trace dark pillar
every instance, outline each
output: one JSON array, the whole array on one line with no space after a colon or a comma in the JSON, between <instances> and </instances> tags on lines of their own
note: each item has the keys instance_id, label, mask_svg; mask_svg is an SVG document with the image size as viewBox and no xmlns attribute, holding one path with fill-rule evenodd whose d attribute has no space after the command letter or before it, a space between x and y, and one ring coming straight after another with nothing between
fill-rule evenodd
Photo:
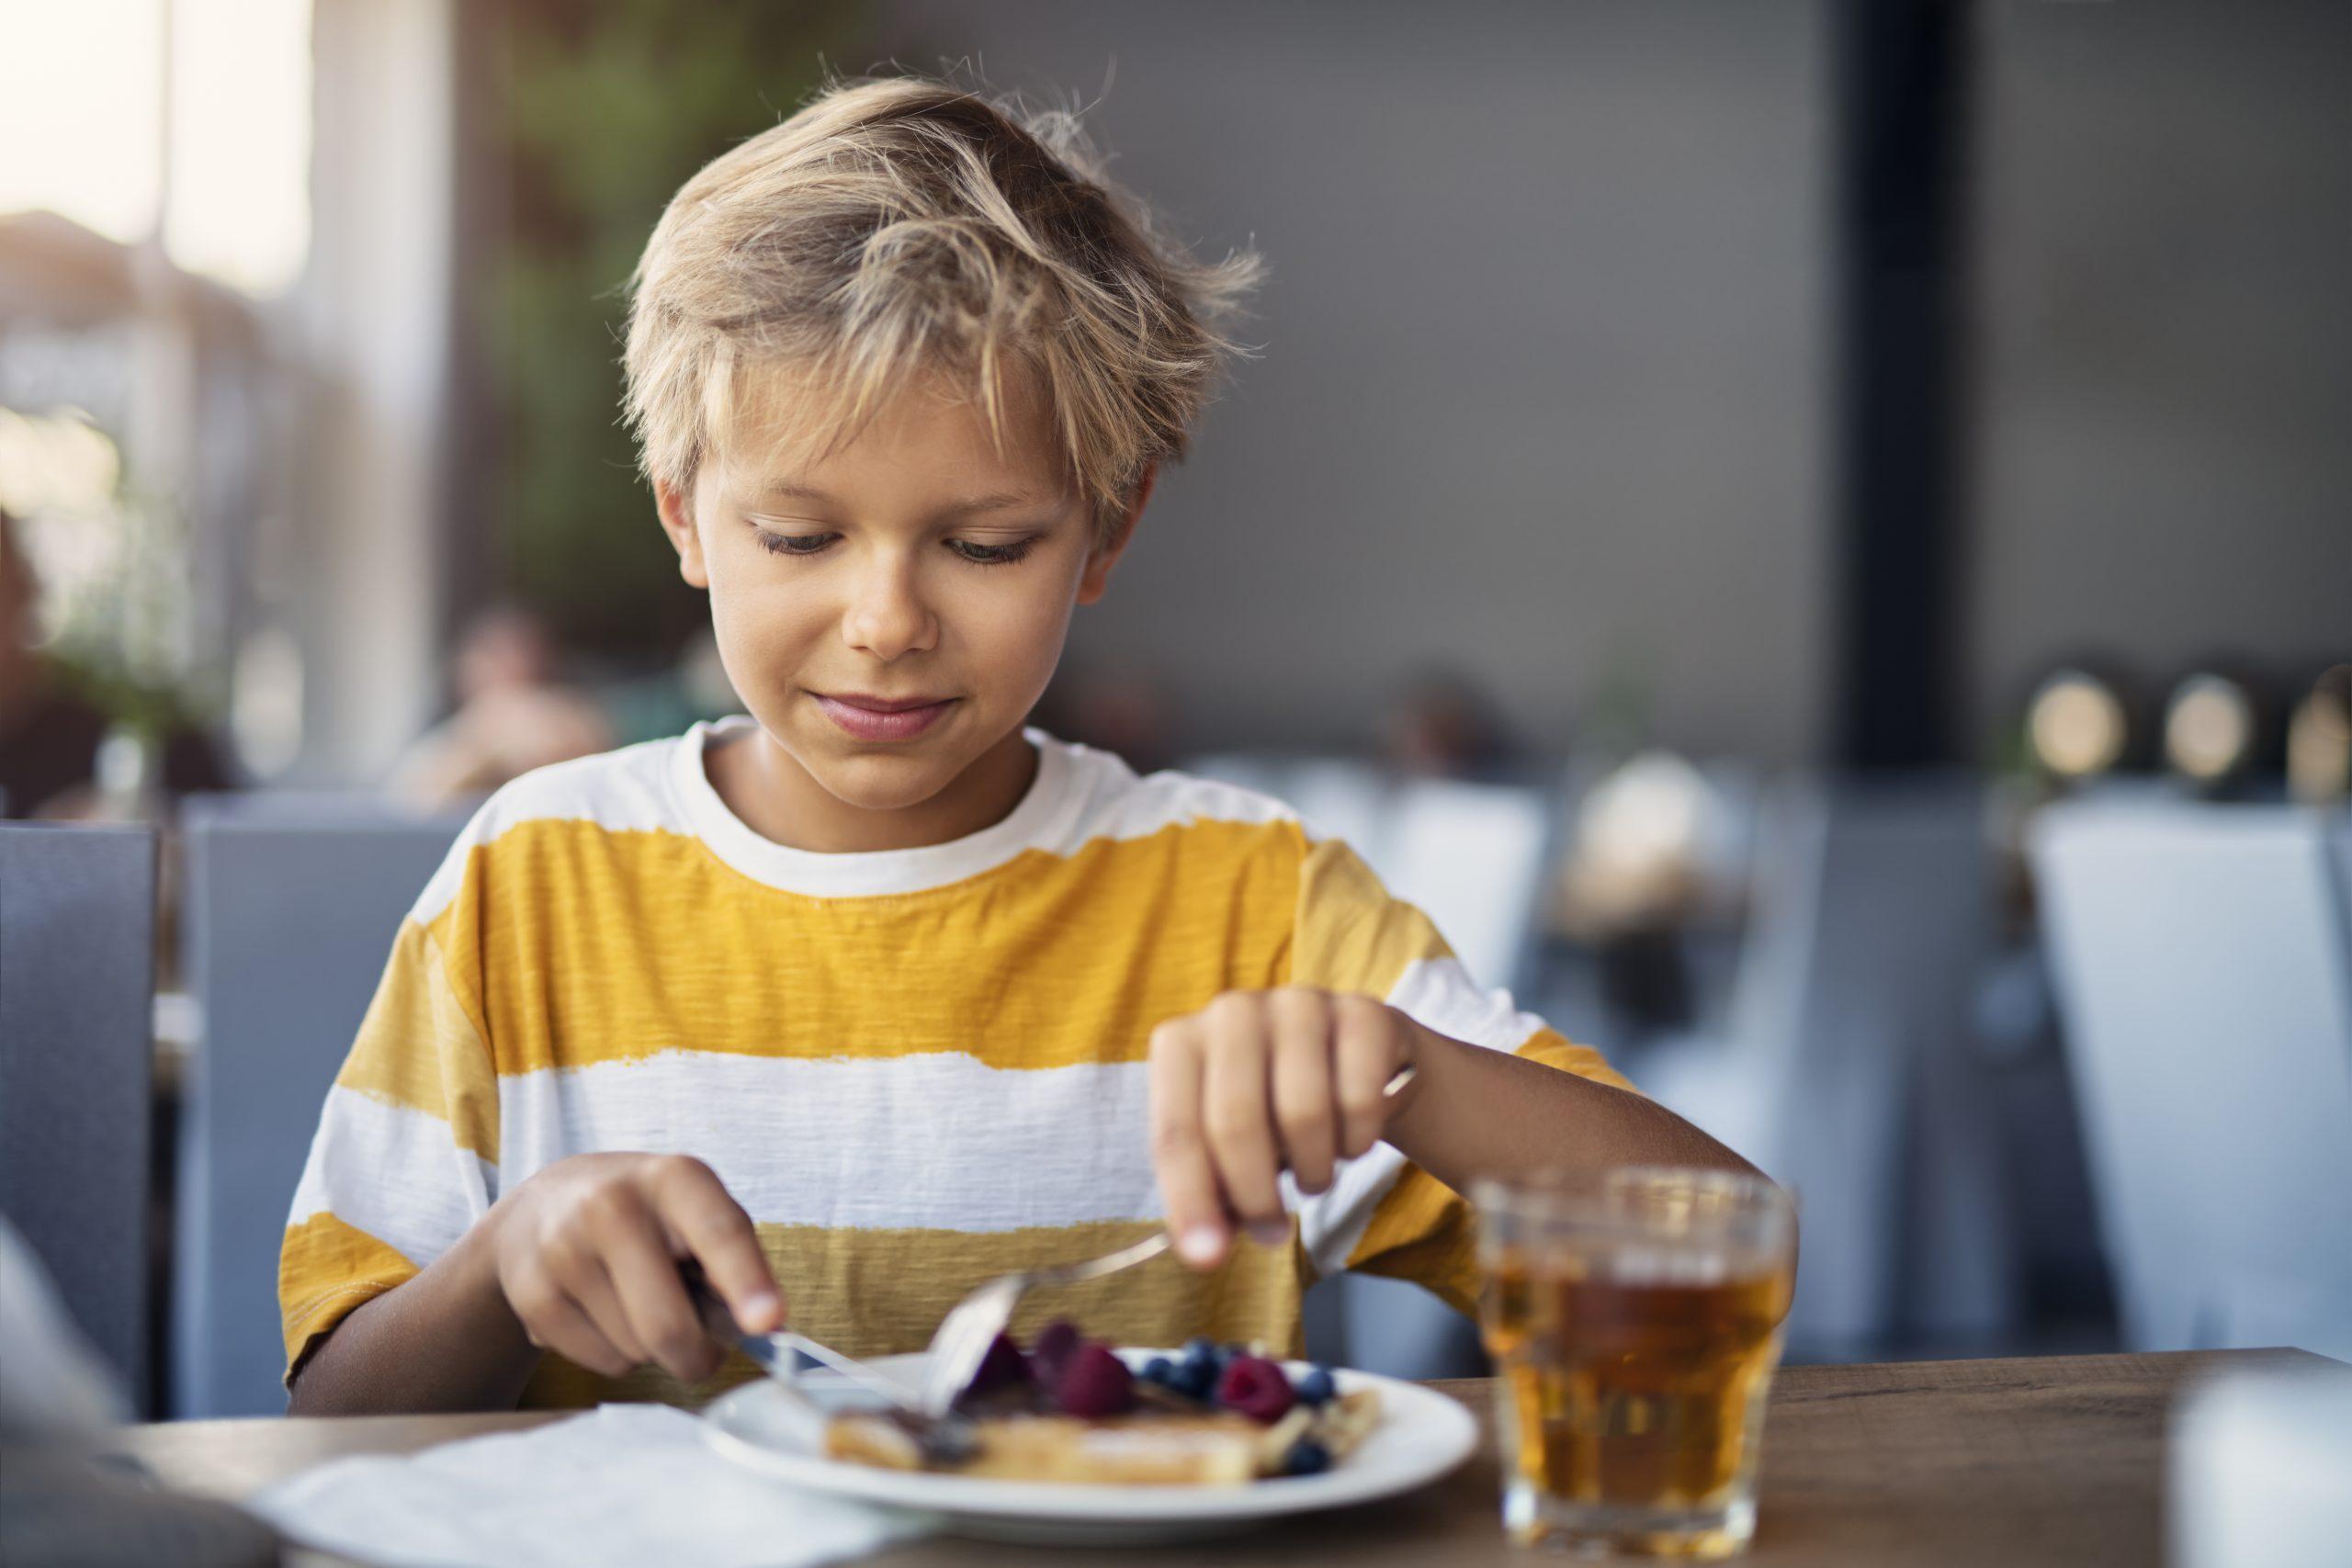
<instances>
[{"instance_id":1,"label":"dark pillar","mask_svg":"<svg viewBox=\"0 0 2352 1568\"><path fill-rule=\"evenodd\" d=\"M1837 0L1833 14L1838 114L1834 158L1838 351L1835 706L1834 761L1863 771L1929 766L1959 759L1960 524L1963 209L1969 67L1966 6L1939 0Z\"/></svg>"}]
</instances>

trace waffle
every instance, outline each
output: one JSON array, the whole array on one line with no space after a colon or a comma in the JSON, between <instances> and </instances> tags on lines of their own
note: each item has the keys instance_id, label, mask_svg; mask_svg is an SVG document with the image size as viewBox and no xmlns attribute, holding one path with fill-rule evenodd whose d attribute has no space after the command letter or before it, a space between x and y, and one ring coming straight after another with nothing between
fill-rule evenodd
<instances>
[{"instance_id":1,"label":"waffle","mask_svg":"<svg viewBox=\"0 0 2352 1568\"><path fill-rule=\"evenodd\" d=\"M1377 1393L1363 1390L1332 1398L1318 1407L1298 1405L1270 1426L1232 1412L1148 1407L1099 1419L1030 1411L978 1416L964 1422L953 1447L937 1442L938 1430L898 1414L858 1413L835 1416L828 1422L825 1449L830 1458L890 1469L930 1472L990 1479L1102 1484L1232 1485L1284 1473L1286 1457L1302 1438L1318 1441L1336 1462L1355 1448L1378 1419Z\"/></svg>"}]
</instances>

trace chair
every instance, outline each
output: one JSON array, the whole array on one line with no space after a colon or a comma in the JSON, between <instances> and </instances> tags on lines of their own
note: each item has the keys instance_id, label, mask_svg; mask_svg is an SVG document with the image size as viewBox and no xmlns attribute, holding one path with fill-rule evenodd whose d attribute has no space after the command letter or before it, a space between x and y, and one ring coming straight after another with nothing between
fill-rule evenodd
<instances>
[{"instance_id":1,"label":"chair","mask_svg":"<svg viewBox=\"0 0 2352 1568\"><path fill-rule=\"evenodd\" d=\"M2352 1358L2352 946L2347 945L2343 861L2320 814L2294 807L2085 803L2053 807L2039 820L2030 846L2100 1217L2129 1343L2143 1349L2294 1345Z\"/></svg>"},{"instance_id":2,"label":"chair","mask_svg":"<svg viewBox=\"0 0 2352 1568\"><path fill-rule=\"evenodd\" d=\"M1488 985L1516 986L1523 976L1531 953L1540 889L1552 848L1555 791L1530 786L1394 778L1372 763L1334 757L1287 759L1243 752L1199 756L1187 763L1188 771L1269 794L1293 807L1312 829L1347 842L1393 893L1428 913L1471 973Z\"/></svg>"},{"instance_id":3,"label":"chair","mask_svg":"<svg viewBox=\"0 0 2352 1568\"><path fill-rule=\"evenodd\" d=\"M1432 919L1470 974L1485 985L1518 987L1523 981L1532 952L1539 895L1550 852L1555 810L1544 791L1509 785L1422 780L1399 784L1391 799L1376 871L1397 896L1410 900Z\"/></svg>"},{"instance_id":4,"label":"chair","mask_svg":"<svg viewBox=\"0 0 2352 1568\"><path fill-rule=\"evenodd\" d=\"M1418 780L1399 783L1387 797L1381 825L1373 836L1374 868L1392 891L1430 916L1469 972L1485 985L1519 986L1532 951L1538 897L1548 859L1555 811L1544 791L1508 785ZM1487 1371L1476 1326L1426 1291L1404 1281L1350 1273L1339 1279L1338 1354L1345 1363L1396 1376L1420 1378L1475 1375Z\"/></svg>"},{"instance_id":5,"label":"chair","mask_svg":"<svg viewBox=\"0 0 2352 1568\"><path fill-rule=\"evenodd\" d=\"M377 986L401 920L463 826L461 818L419 818L371 805L297 800L279 815L266 797L193 799L186 809L187 979L198 1000L204 1033L186 1080L178 1167L176 1258L173 1295L172 1413L182 1417L283 1413L283 1357L275 1280L283 1227L323 1101Z\"/></svg>"},{"instance_id":6,"label":"chair","mask_svg":"<svg viewBox=\"0 0 2352 1568\"><path fill-rule=\"evenodd\" d=\"M55 1283L74 1320L115 1371L141 1413L149 1412L150 1170L156 848L150 828L0 826L0 1206Z\"/></svg>"},{"instance_id":7,"label":"chair","mask_svg":"<svg viewBox=\"0 0 2352 1568\"><path fill-rule=\"evenodd\" d=\"M1970 1003L1989 938L1989 885L1979 793L1971 785L1855 783L1791 785L1776 793L1758 825L1758 891L1724 1038L1674 1041L1632 1067L1638 1085L1800 1193L1804 1255L1787 1333L1800 1353L1839 1353L1888 1343L1898 1325L1944 1334L1993 1332L2008 1325L2018 1292L1988 1084L1969 1046Z\"/></svg>"},{"instance_id":8,"label":"chair","mask_svg":"<svg viewBox=\"0 0 2352 1568\"><path fill-rule=\"evenodd\" d=\"M1383 874L1389 827L1392 821L1390 780L1371 763L1336 758L1320 758L1294 761L1280 776L1276 795L1295 809L1313 829L1345 841L1372 869Z\"/></svg>"}]
</instances>

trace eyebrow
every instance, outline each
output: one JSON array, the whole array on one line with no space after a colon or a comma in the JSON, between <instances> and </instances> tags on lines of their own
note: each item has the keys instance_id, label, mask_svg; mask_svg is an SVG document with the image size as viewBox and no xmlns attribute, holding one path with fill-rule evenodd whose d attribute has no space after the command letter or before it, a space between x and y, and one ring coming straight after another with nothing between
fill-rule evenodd
<instances>
[{"instance_id":1,"label":"eyebrow","mask_svg":"<svg viewBox=\"0 0 2352 1568\"><path fill-rule=\"evenodd\" d=\"M1050 503L1050 499L1021 491L995 491L955 502L939 509L939 515L964 515ZM790 478L769 480L760 487L759 494L764 499L804 501L826 505L835 504L835 498L827 491Z\"/></svg>"}]
</instances>

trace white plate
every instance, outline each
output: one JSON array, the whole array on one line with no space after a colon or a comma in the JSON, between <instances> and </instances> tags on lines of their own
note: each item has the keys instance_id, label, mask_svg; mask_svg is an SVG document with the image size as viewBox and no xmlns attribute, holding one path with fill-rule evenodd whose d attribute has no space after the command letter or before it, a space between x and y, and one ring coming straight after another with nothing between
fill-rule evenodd
<instances>
[{"instance_id":1,"label":"white plate","mask_svg":"<svg viewBox=\"0 0 2352 1568\"><path fill-rule=\"evenodd\" d=\"M1407 1492L1451 1472L1476 1448L1476 1421L1461 1404L1430 1389L1367 1373L1340 1369L1335 1374L1340 1393L1373 1388L1380 1396L1379 1422L1351 1455L1327 1472L1228 1486L1104 1485L1016 1482L880 1469L824 1457L820 1419L770 1379L744 1385L713 1403L704 1414L710 1440L718 1451L739 1463L795 1485L930 1514L953 1533L1026 1542L1116 1544L1194 1538L1243 1529L1258 1520L1352 1505ZM813 1401L830 1410L876 1403L833 1373L811 1371L799 1381ZM920 1385L922 1356L881 1357L874 1363L910 1386ZM1120 1351L1132 1366L1170 1351ZM1294 1378L1307 1370L1306 1362L1285 1364Z\"/></svg>"}]
</instances>

